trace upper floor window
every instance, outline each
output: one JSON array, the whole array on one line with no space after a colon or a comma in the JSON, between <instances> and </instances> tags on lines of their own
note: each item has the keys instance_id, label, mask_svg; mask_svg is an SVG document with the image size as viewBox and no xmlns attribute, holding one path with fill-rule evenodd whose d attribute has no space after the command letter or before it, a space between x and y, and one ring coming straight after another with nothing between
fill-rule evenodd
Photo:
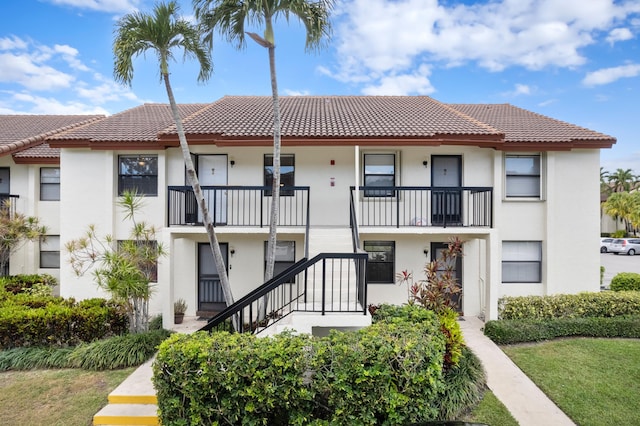
<instances>
[{"instance_id":1,"label":"upper floor window","mask_svg":"<svg viewBox=\"0 0 640 426\"><path fill-rule=\"evenodd\" d=\"M274 277L291 267L295 264L295 241L276 241L275 259L273 275ZM268 242L265 241L264 245L265 261L265 270L266 268ZM295 277L292 277L290 281L291 283L295 282Z\"/></svg>"},{"instance_id":2,"label":"upper floor window","mask_svg":"<svg viewBox=\"0 0 640 426\"><path fill-rule=\"evenodd\" d=\"M505 157L505 170L506 186L505 191L506 197L540 198L541 194L541 156L537 154L518 155L508 154Z\"/></svg>"},{"instance_id":3,"label":"upper floor window","mask_svg":"<svg viewBox=\"0 0 640 426\"><path fill-rule=\"evenodd\" d=\"M385 283L393 284L395 275L394 271L395 259L395 242L391 241L364 241L364 250L368 253L367 272L367 283Z\"/></svg>"},{"instance_id":4,"label":"upper floor window","mask_svg":"<svg viewBox=\"0 0 640 426\"><path fill-rule=\"evenodd\" d=\"M541 283L542 258L542 245L541 241L503 241L502 246L502 283Z\"/></svg>"},{"instance_id":5,"label":"upper floor window","mask_svg":"<svg viewBox=\"0 0 640 426\"><path fill-rule=\"evenodd\" d=\"M40 168L40 201L60 201L60 168Z\"/></svg>"},{"instance_id":6,"label":"upper floor window","mask_svg":"<svg viewBox=\"0 0 640 426\"><path fill-rule=\"evenodd\" d=\"M383 187L394 187L396 180L395 154L364 154L364 186ZM364 190L364 197L390 197L394 196L394 189L384 190L380 189L378 190Z\"/></svg>"},{"instance_id":7,"label":"upper floor window","mask_svg":"<svg viewBox=\"0 0 640 426\"><path fill-rule=\"evenodd\" d=\"M40 268L53 268L60 269L60 235L49 235L40 238Z\"/></svg>"},{"instance_id":8,"label":"upper floor window","mask_svg":"<svg viewBox=\"0 0 640 426\"><path fill-rule=\"evenodd\" d=\"M135 190L138 195L157 196L158 192L158 158L154 155L122 155L118 157L119 166L118 195L122 195L126 190Z\"/></svg>"},{"instance_id":9,"label":"upper floor window","mask_svg":"<svg viewBox=\"0 0 640 426\"><path fill-rule=\"evenodd\" d=\"M295 186L295 156L292 154L281 154L280 159L280 187L291 187ZM273 154L266 154L264 157L264 185L271 188L273 184L273 175L274 171L273 158ZM288 190L281 190L279 195L286 196L293 196L295 191L290 189ZM265 196L272 196L272 190L265 190Z\"/></svg>"}]
</instances>

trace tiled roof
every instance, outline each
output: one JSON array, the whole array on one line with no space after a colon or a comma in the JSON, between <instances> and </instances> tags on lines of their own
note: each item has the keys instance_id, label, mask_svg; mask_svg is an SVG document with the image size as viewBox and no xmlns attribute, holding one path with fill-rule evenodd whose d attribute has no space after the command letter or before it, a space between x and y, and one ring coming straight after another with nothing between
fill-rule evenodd
<instances>
[{"instance_id":1,"label":"tiled roof","mask_svg":"<svg viewBox=\"0 0 640 426\"><path fill-rule=\"evenodd\" d=\"M0 115L0 155L4 155L10 153L15 153L26 148L38 145L47 137L59 132L102 119L105 116L99 115Z\"/></svg>"},{"instance_id":2,"label":"tiled roof","mask_svg":"<svg viewBox=\"0 0 640 426\"><path fill-rule=\"evenodd\" d=\"M59 158L60 154L60 148L53 148L46 142L40 144L35 146L13 154L14 159L21 158L30 158L35 159L39 158L43 159L54 158Z\"/></svg>"},{"instance_id":3,"label":"tiled roof","mask_svg":"<svg viewBox=\"0 0 640 426\"><path fill-rule=\"evenodd\" d=\"M448 104L454 108L463 113L500 130L505 133L505 143L523 142L528 143L562 143L584 141L602 142L611 144L616 142L613 137L561 121L507 104Z\"/></svg>"},{"instance_id":4,"label":"tiled roof","mask_svg":"<svg viewBox=\"0 0 640 426\"><path fill-rule=\"evenodd\" d=\"M467 116L431 98L424 96L284 96L280 98L281 116L281 133L283 138L320 138L329 140L333 138L433 138L443 135L487 137L494 140L503 138L502 132ZM184 121L185 132L190 135L217 135L221 138L239 139L269 137L273 135L273 121L272 98L268 96L226 96ZM175 125L163 132L167 134L175 134Z\"/></svg>"},{"instance_id":5,"label":"tiled roof","mask_svg":"<svg viewBox=\"0 0 640 426\"><path fill-rule=\"evenodd\" d=\"M156 142L158 133L175 122L168 104L145 104L113 115L101 121L91 125L61 133L47 139L55 145L64 145L64 141L107 142L115 143L138 142ZM181 104L178 106L182 119L198 111L208 104Z\"/></svg>"}]
</instances>

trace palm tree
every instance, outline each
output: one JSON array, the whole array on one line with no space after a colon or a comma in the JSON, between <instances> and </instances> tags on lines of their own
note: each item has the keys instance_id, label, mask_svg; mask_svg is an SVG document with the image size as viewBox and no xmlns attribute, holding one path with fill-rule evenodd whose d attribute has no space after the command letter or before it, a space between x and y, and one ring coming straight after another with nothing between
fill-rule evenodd
<instances>
[{"instance_id":1,"label":"palm tree","mask_svg":"<svg viewBox=\"0 0 640 426\"><path fill-rule=\"evenodd\" d=\"M611 176L610 172L609 172L602 167L600 167L600 193L608 196L611 191L611 186L609 181L609 177Z\"/></svg>"},{"instance_id":2,"label":"palm tree","mask_svg":"<svg viewBox=\"0 0 640 426\"><path fill-rule=\"evenodd\" d=\"M275 41L273 25L277 18L284 17L287 21L291 15L298 18L306 28L306 47L308 51L320 48L324 39L330 37L331 29L329 14L333 7L334 0L193 0L195 15L203 29L204 41L212 45L213 41L213 33L216 29L239 49L245 47L245 33L261 46L268 50L272 95L274 128L272 198L270 214L270 228L267 252L265 280L272 278L274 269L277 226L279 215L281 134L280 114L275 57ZM265 27L263 36L245 30L245 24Z\"/></svg>"},{"instance_id":3,"label":"palm tree","mask_svg":"<svg viewBox=\"0 0 640 426\"><path fill-rule=\"evenodd\" d=\"M210 76L213 68L209 50L204 47L198 27L178 16L179 7L175 1L156 4L152 15L139 12L135 12L124 16L117 22L113 50L115 59L114 74L115 80L130 86L133 78L133 58L150 51L155 54L159 62L161 78L164 82L177 130L188 179L192 187L203 218L216 267L218 271L225 300L228 306L234 302L224 262L216 235L191 157L182 122L170 82L169 61L173 59L173 49L180 49L184 51L184 57L195 57L200 64L199 81L206 81Z\"/></svg>"},{"instance_id":4,"label":"palm tree","mask_svg":"<svg viewBox=\"0 0 640 426\"><path fill-rule=\"evenodd\" d=\"M638 197L626 192L614 192L603 204L604 212L612 217L616 220L616 225L618 218L622 219L625 225L625 232L629 231L629 225L635 213L638 209Z\"/></svg>"},{"instance_id":5,"label":"palm tree","mask_svg":"<svg viewBox=\"0 0 640 426\"><path fill-rule=\"evenodd\" d=\"M637 181L636 177L631 169L625 169L618 168L615 172L608 175L608 181L613 184L613 192L628 192L633 189Z\"/></svg>"}]
</instances>

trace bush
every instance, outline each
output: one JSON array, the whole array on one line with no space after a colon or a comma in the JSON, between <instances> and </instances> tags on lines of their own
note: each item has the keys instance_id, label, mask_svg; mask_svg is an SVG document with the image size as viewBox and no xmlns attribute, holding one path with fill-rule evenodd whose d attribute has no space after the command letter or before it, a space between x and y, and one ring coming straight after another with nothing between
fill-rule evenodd
<instances>
[{"instance_id":1,"label":"bush","mask_svg":"<svg viewBox=\"0 0 640 426\"><path fill-rule=\"evenodd\" d=\"M440 420L455 419L459 419L471 407L475 407L481 400L487 387L486 384L486 375L480 360L468 347L462 347L461 351L460 362L444 373L444 390L439 398L437 402Z\"/></svg>"},{"instance_id":2,"label":"bush","mask_svg":"<svg viewBox=\"0 0 640 426\"><path fill-rule=\"evenodd\" d=\"M583 318L530 319L489 321L485 324L484 333L493 341L498 344L510 344L548 340L561 337L577 336L611 338L615 337L632 338L640 338L640 316L633 316L629 317L623 317L605 318L601 317Z\"/></svg>"},{"instance_id":3,"label":"bush","mask_svg":"<svg viewBox=\"0 0 640 426\"><path fill-rule=\"evenodd\" d=\"M44 286L50 290L57 284L57 280L53 276L46 274L33 274L31 275L19 275L0 277L0 287L4 287L5 291L15 294L25 292L29 293L29 290L35 287Z\"/></svg>"},{"instance_id":4,"label":"bush","mask_svg":"<svg viewBox=\"0 0 640 426\"><path fill-rule=\"evenodd\" d=\"M48 346L57 347L74 346L82 342L89 342L94 340L125 333L128 325L127 317L121 305L101 299L91 299L77 303L73 299L66 300L54 296L41 297L20 293L0 301L0 349L5 349L17 347Z\"/></svg>"},{"instance_id":5,"label":"bush","mask_svg":"<svg viewBox=\"0 0 640 426\"><path fill-rule=\"evenodd\" d=\"M580 318L591 317L612 317L619 316L640 315L640 292L601 292L597 293L585 293L566 295L505 297L498 300L498 311L499 319L505 320L520 319Z\"/></svg>"},{"instance_id":6,"label":"bush","mask_svg":"<svg viewBox=\"0 0 640 426\"><path fill-rule=\"evenodd\" d=\"M613 291L640 291L640 274L636 273L628 272L623 272L615 275L612 280L609 288Z\"/></svg>"}]
</instances>

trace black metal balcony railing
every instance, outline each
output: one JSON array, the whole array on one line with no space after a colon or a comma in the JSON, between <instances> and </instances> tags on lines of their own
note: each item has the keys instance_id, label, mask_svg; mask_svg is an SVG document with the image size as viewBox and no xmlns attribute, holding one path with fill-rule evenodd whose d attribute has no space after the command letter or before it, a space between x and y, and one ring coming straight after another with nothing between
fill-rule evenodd
<instances>
[{"instance_id":1,"label":"black metal balcony railing","mask_svg":"<svg viewBox=\"0 0 640 426\"><path fill-rule=\"evenodd\" d=\"M215 226L224 226L269 227L271 202L271 187L265 186L203 186L202 191ZM190 225L203 223L202 216L199 210L193 190L190 186L168 186L168 225ZM309 206L309 187L297 187L282 187L281 192L279 210L279 226L307 226Z\"/></svg>"},{"instance_id":2,"label":"black metal balcony railing","mask_svg":"<svg viewBox=\"0 0 640 426\"><path fill-rule=\"evenodd\" d=\"M19 197L19 195L8 194L6 193L0 193L0 209L2 209L3 213L8 213L8 217L14 217L16 212L16 201Z\"/></svg>"},{"instance_id":3,"label":"black metal balcony railing","mask_svg":"<svg viewBox=\"0 0 640 426\"><path fill-rule=\"evenodd\" d=\"M330 312L347 312L367 314L367 288L365 278L367 257L367 253L322 253L310 260L304 259L237 301L212 319L199 330L223 330L234 331L231 324L235 323L235 331L255 333L276 323L293 312L315 312L324 315ZM260 303L264 304L261 310Z\"/></svg>"},{"instance_id":4,"label":"black metal balcony railing","mask_svg":"<svg viewBox=\"0 0 640 426\"><path fill-rule=\"evenodd\" d=\"M358 192L352 185L351 190L353 204L356 196L358 201L358 210L355 214L358 226L382 227L445 227L450 226L473 227L493 227L493 188L487 187L359 187Z\"/></svg>"}]
</instances>

